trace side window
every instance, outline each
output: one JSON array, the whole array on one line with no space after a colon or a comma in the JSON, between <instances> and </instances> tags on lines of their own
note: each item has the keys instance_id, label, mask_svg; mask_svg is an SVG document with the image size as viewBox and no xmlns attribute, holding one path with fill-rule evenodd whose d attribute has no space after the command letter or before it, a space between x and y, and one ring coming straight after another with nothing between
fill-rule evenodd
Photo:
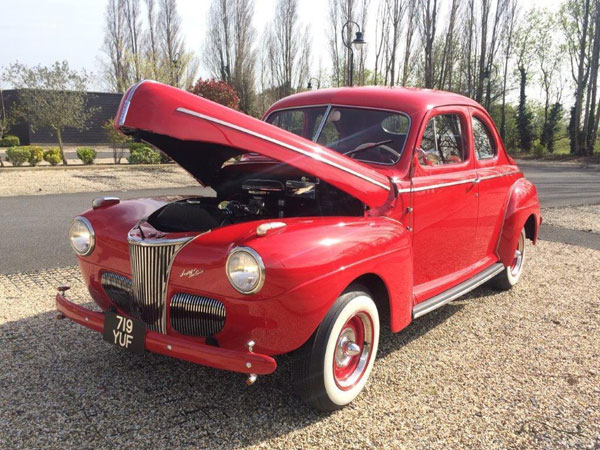
<instances>
[{"instance_id":1,"label":"side window","mask_svg":"<svg viewBox=\"0 0 600 450\"><path fill-rule=\"evenodd\" d=\"M496 154L496 149L495 142L488 128L481 120L476 117L472 117L472 123L474 143L476 155L478 160L493 158Z\"/></svg>"},{"instance_id":2,"label":"side window","mask_svg":"<svg viewBox=\"0 0 600 450\"><path fill-rule=\"evenodd\" d=\"M341 117L341 112L338 110L332 110L327 118L326 122L319 137L318 138L317 142L322 145L327 146L335 146L339 142L341 137L336 124L340 121Z\"/></svg>"},{"instance_id":3,"label":"side window","mask_svg":"<svg viewBox=\"0 0 600 450\"><path fill-rule=\"evenodd\" d=\"M466 160L463 130L461 123L461 117L457 114L444 114L433 117L427 124L419 150L419 159L422 165L431 166L460 163Z\"/></svg>"}]
</instances>

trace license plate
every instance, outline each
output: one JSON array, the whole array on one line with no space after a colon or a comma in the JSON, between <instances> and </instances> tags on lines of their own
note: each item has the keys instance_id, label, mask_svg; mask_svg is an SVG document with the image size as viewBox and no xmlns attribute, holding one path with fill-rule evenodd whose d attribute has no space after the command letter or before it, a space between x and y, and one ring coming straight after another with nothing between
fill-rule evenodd
<instances>
[{"instance_id":1,"label":"license plate","mask_svg":"<svg viewBox=\"0 0 600 450\"><path fill-rule=\"evenodd\" d=\"M119 315L113 312L107 311L105 315L103 336L104 340L112 344L137 353L143 353L144 349L146 329L144 322L138 319L134 319Z\"/></svg>"}]
</instances>

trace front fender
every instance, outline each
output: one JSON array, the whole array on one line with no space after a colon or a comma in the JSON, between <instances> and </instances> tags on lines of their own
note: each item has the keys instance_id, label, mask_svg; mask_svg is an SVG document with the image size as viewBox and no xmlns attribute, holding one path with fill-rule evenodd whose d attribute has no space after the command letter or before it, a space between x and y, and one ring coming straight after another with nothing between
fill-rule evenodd
<instances>
[{"instance_id":1,"label":"front fender","mask_svg":"<svg viewBox=\"0 0 600 450\"><path fill-rule=\"evenodd\" d=\"M522 229L528 224L532 228L527 230L527 235L535 245L541 221L540 206L536 188L530 181L524 178L519 178L512 186L510 190L506 205L503 224L498 243L496 252L499 259L505 266L509 266L513 262L514 253L517 247L519 237ZM532 218L532 222L527 222Z\"/></svg>"},{"instance_id":2,"label":"front fender","mask_svg":"<svg viewBox=\"0 0 600 450\"><path fill-rule=\"evenodd\" d=\"M258 222L237 225L217 230L197 238L180 252L175 260L171 273L168 298L178 291L219 299L226 306L227 320L223 329L216 337L224 348L242 348L249 339L256 341L256 351L271 355L290 352L308 340L336 299L353 281L365 274L373 274L381 279L389 292L392 321L396 328L400 328L410 321L412 270L411 249L407 232L400 223L384 218L361 218L333 217L281 219L287 226L259 238L254 231ZM261 255L266 267L266 279L264 287L259 293L246 296L235 291L228 282L225 272L225 262L229 249L237 245L251 247ZM203 271L198 277L190 278L181 275L195 269Z\"/></svg>"}]
</instances>

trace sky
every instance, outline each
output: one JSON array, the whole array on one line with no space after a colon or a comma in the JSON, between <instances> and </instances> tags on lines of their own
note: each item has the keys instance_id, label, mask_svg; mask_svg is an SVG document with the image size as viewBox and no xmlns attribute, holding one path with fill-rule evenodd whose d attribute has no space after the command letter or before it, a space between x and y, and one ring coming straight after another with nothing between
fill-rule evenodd
<instances>
[{"instance_id":1,"label":"sky","mask_svg":"<svg viewBox=\"0 0 600 450\"><path fill-rule=\"evenodd\" d=\"M58 60L67 60L72 68L83 69L97 76L91 88L95 90L105 90L101 78L102 59L104 55L102 49L106 0L0 0L0 69L15 60L28 65L49 65ZM211 0L178 0L177 4L182 20L182 27L187 46L199 56L203 50L203 43L206 33L206 19ZM320 59L325 65L327 58L327 40L325 32L327 24L328 0L300 0L299 19L310 26L312 32L314 63L317 68ZM263 31L273 15L276 0L255 0L255 13L254 24L259 34ZM546 6L556 10L561 0L522 0L523 8ZM377 7L371 5L370 24L374 21ZM369 42L369 29L374 26L365 28L365 40ZM200 76L207 77L208 73L201 67Z\"/></svg>"}]
</instances>

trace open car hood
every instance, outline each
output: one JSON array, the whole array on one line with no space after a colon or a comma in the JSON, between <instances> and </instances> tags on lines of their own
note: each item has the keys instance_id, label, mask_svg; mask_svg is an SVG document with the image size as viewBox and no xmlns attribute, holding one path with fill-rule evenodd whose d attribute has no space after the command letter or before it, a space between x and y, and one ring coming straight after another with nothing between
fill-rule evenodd
<instances>
[{"instance_id":1,"label":"open car hood","mask_svg":"<svg viewBox=\"0 0 600 450\"><path fill-rule=\"evenodd\" d=\"M211 185L224 162L233 157L248 152L259 154L295 167L301 171L319 178L347 193L373 208L382 206L393 193L389 178L366 165L306 139L267 123L182 90L151 81L143 81L132 87L125 93L116 116L116 127L126 134L133 135L158 147L204 185Z\"/></svg>"}]
</instances>

